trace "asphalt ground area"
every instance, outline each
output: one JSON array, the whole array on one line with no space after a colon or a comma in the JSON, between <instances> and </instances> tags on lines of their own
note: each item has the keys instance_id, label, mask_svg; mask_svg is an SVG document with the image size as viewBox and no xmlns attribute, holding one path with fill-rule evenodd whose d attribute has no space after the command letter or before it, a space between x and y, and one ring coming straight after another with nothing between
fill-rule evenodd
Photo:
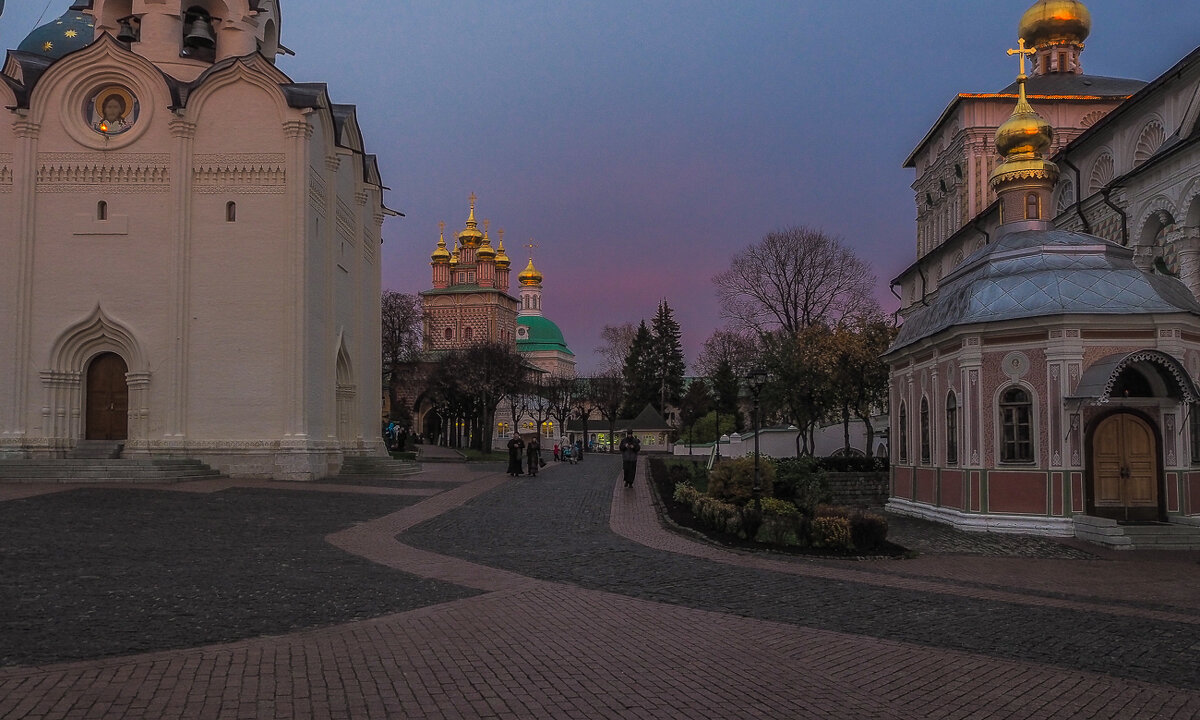
<instances>
[{"instance_id":1,"label":"asphalt ground area","mask_svg":"<svg viewBox=\"0 0 1200 720\"><path fill-rule=\"evenodd\" d=\"M477 591L403 573L338 550L323 539L328 534L416 503L421 497L363 495L235 488L207 495L172 491L98 488L73 490L0 503L0 667L39 664L196 646L333 625L436 604L474 595Z\"/></svg>"},{"instance_id":2,"label":"asphalt ground area","mask_svg":"<svg viewBox=\"0 0 1200 720\"><path fill-rule=\"evenodd\" d=\"M613 534L608 524L618 460L593 457L590 462L534 478L519 478L400 535L400 542L521 575L668 604L805 627L1038 663L1200 690L1200 628L1195 624L984 600L941 593L920 592L738 567L652 549ZM987 542L987 538L971 538L972 543ZM999 544L1012 541L999 536Z\"/></svg>"}]
</instances>

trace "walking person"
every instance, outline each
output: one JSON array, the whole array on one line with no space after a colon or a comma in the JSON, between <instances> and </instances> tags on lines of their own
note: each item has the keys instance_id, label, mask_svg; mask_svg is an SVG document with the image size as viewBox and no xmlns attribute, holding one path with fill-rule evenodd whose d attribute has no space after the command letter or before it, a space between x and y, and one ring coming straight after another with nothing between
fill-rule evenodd
<instances>
[{"instance_id":1,"label":"walking person","mask_svg":"<svg viewBox=\"0 0 1200 720\"><path fill-rule=\"evenodd\" d=\"M541 461L540 448L540 443L537 437L533 437L526 445L527 464L528 470L530 475L536 477L538 472Z\"/></svg>"},{"instance_id":2,"label":"walking person","mask_svg":"<svg viewBox=\"0 0 1200 720\"><path fill-rule=\"evenodd\" d=\"M623 468L624 472L624 482L626 487L632 487L636 472L638 454L641 446L640 442L633 434L632 430L630 430L620 444L618 448L622 455Z\"/></svg>"},{"instance_id":3,"label":"walking person","mask_svg":"<svg viewBox=\"0 0 1200 720\"><path fill-rule=\"evenodd\" d=\"M553 447L553 458L555 462L560 462L560 447L558 443L555 443Z\"/></svg>"},{"instance_id":4,"label":"walking person","mask_svg":"<svg viewBox=\"0 0 1200 720\"><path fill-rule=\"evenodd\" d=\"M509 455L508 474L513 477L522 475L522 456L525 445L524 441L518 433L514 433L507 445Z\"/></svg>"}]
</instances>

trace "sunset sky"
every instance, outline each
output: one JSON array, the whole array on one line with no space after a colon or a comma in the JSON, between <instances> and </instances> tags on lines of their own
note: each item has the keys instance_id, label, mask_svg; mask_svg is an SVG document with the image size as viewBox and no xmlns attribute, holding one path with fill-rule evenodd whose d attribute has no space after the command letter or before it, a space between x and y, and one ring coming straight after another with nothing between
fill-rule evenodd
<instances>
[{"instance_id":1,"label":"sunset sky","mask_svg":"<svg viewBox=\"0 0 1200 720\"><path fill-rule=\"evenodd\" d=\"M429 255L436 245L439 220L455 235L466 219L468 194L478 194L477 215L506 230L506 249L520 270L532 237L536 267L545 274L545 313L560 325L584 372L593 371L601 326L649 318L663 297L676 309L690 362L711 330L724 325L710 277L727 267L731 255L782 225L807 225L841 237L875 268L879 297L890 311L896 305L886 285L915 258L913 173L900 165L957 92L996 91L1013 81L1018 63L1003 52L1016 44L1016 25L1031 1L891 0L822 3L805 0L609 0L511 1L281 0L283 42L298 54L278 63L296 82L327 81L333 101L356 104L368 151L378 155L390 206L406 214L384 225L384 287L413 293L430 286ZM1091 0L1093 30L1082 59L1086 73L1152 80L1200 44L1200 4L1175 0ZM14 48L36 24L46 0L16 0L0 16L0 44ZM62 14L70 0L52 0L43 22Z\"/></svg>"}]
</instances>

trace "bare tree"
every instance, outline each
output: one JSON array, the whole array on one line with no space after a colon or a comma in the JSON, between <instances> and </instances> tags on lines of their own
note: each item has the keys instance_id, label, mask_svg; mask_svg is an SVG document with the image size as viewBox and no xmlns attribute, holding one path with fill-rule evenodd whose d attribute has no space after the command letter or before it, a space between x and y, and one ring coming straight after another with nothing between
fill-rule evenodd
<instances>
[{"instance_id":1,"label":"bare tree","mask_svg":"<svg viewBox=\"0 0 1200 720\"><path fill-rule=\"evenodd\" d=\"M698 358L697 367L701 375L711 378L717 375L722 362L727 362L737 377L745 377L760 356L759 342L755 334L749 331L726 329L714 331L704 343Z\"/></svg>"},{"instance_id":2,"label":"bare tree","mask_svg":"<svg viewBox=\"0 0 1200 720\"><path fill-rule=\"evenodd\" d=\"M402 407L399 400L400 388L406 379L410 379L421 349L422 308L419 298L413 294L385 291L381 297L382 315L382 367L384 387L388 388L392 419L404 420L409 408Z\"/></svg>"},{"instance_id":3,"label":"bare tree","mask_svg":"<svg viewBox=\"0 0 1200 720\"><path fill-rule=\"evenodd\" d=\"M624 365L637 332L638 326L630 321L620 325L606 325L602 328L601 337L604 344L593 349L599 354L602 360L604 374L615 372L620 372Z\"/></svg>"},{"instance_id":4,"label":"bare tree","mask_svg":"<svg viewBox=\"0 0 1200 720\"><path fill-rule=\"evenodd\" d=\"M712 278L723 306L722 314L743 327L763 332L778 329L794 334L819 322L834 326L846 318L872 311L878 306L871 295L875 280L867 265L837 238L809 228L794 226L767 234L762 240L735 255L728 270Z\"/></svg>"}]
</instances>

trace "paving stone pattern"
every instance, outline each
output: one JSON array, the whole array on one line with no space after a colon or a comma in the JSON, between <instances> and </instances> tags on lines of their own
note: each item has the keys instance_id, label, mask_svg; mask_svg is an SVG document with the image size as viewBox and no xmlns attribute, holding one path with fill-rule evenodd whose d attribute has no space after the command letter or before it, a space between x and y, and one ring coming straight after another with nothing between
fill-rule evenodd
<instances>
[{"instance_id":1,"label":"paving stone pattern","mask_svg":"<svg viewBox=\"0 0 1200 720\"><path fill-rule=\"evenodd\" d=\"M1089 670L1128 678L1169 683L1185 688L1200 689L1195 643L1200 639L1200 627L1195 625L966 598L960 596L877 588L854 583L776 573L709 562L653 550L612 534L608 515L616 463L602 459L590 466L578 466L569 479L557 474L519 480L402 534L403 542L532 577L688 607L841 632Z\"/></svg>"},{"instance_id":2,"label":"paving stone pattern","mask_svg":"<svg viewBox=\"0 0 1200 720\"><path fill-rule=\"evenodd\" d=\"M0 666L34 664L200 645L352 621L465 597L477 591L407 575L342 552L323 541L326 534L409 505L419 498L337 494L235 489L209 495L154 491L82 489L0 504Z\"/></svg>"}]
</instances>

